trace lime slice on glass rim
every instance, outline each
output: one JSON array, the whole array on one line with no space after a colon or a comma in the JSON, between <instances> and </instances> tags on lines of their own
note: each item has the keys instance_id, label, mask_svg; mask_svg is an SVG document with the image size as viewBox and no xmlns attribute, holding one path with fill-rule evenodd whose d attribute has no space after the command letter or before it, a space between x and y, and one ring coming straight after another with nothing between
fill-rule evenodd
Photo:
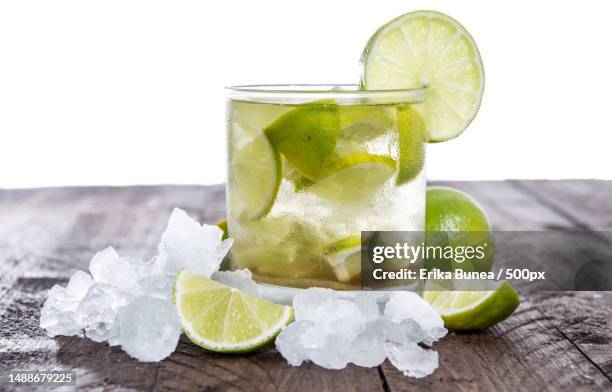
<instances>
[{"instance_id":1,"label":"lime slice on glass rim","mask_svg":"<svg viewBox=\"0 0 612 392\"><path fill-rule=\"evenodd\" d=\"M481 330L497 324L510 316L520 303L519 295L513 287L506 281L499 282L489 282L491 287L487 290L465 291L432 290L432 285L426 284L423 298L436 309L443 319L446 328L454 330ZM479 283L480 289L483 283Z\"/></svg>"},{"instance_id":2,"label":"lime slice on glass rim","mask_svg":"<svg viewBox=\"0 0 612 392\"><path fill-rule=\"evenodd\" d=\"M252 220L258 219L266 215L272 208L281 183L281 163L280 156L263 132L257 135L245 145L233 153L230 158L232 186L230 188L232 193L237 195L235 199L240 201L241 207L239 215Z\"/></svg>"},{"instance_id":3,"label":"lime slice on glass rim","mask_svg":"<svg viewBox=\"0 0 612 392\"><path fill-rule=\"evenodd\" d=\"M428 127L429 142L440 142L455 138L464 131L476 115L479 109L484 89L484 70L478 49L472 38L465 28L452 18L444 14L433 11L414 11L394 19L380 28L371 38L367 44L361 58L362 72L361 85L366 89L397 89L427 87L425 103L412 105L424 118Z\"/></svg>"},{"instance_id":4,"label":"lime slice on glass rim","mask_svg":"<svg viewBox=\"0 0 612 392\"><path fill-rule=\"evenodd\" d=\"M293 309L289 306L274 304L233 288L226 286L204 277L192 274L186 270L180 270L176 277L174 285L174 302L182 328L192 342L210 351L226 353L242 353L254 351L270 343L282 329L286 325L290 323L293 317Z\"/></svg>"}]
</instances>

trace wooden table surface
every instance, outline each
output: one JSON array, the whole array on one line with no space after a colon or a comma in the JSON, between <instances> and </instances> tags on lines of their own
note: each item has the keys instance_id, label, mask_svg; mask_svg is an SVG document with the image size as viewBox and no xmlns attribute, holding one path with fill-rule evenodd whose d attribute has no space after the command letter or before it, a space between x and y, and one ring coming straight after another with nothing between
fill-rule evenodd
<instances>
[{"instance_id":1,"label":"wooden table surface","mask_svg":"<svg viewBox=\"0 0 612 392\"><path fill-rule=\"evenodd\" d=\"M434 374L422 379L404 377L387 362L377 368L360 368L352 365L341 371L325 370L309 363L294 369L271 347L249 355L232 356L207 353L182 337L175 353L162 362L150 364L139 363L117 348L75 337L48 338L38 326L41 306L50 287L55 283L65 284L69 276L78 269L86 270L92 254L110 244L122 254L147 257L153 254L172 208L177 206L203 221L214 222L224 216L225 206L223 186L154 186L149 187L118 187L52 188L28 190L0 190L0 372L11 370L76 370L78 388L89 390L243 390L349 391L526 390L612 390L612 292L570 292L540 293L522 297L521 305L509 319L486 331L477 333L451 333L433 346L439 352L440 366ZM503 181L499 182L459 182L447 184L464 190L479 200L489 213L496 230L544 230L557 229L612 230L612 181Z\"/></svg>"}]
</instances>

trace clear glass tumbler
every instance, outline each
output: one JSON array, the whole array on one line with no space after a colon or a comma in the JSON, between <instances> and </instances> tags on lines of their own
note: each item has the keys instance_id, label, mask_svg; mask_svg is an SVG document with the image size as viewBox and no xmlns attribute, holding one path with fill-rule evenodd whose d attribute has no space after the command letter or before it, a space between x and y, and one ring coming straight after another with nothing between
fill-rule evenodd
<instances>
[{"instance_id":1,"label":"clear glass tumbler","mask_svg":"<svg viewBox=\"0 0 612 392\"><path fill-rule=\"evenodd\" d=\"M338 289L358 289L360 285L360 231L424 231L426 182L424 173L425 151L425 126L416 105L424 100L424 89L366 91L350 85L274 85L270 86L238 86L227 89L228 104L227 111L228 168L227 199L229 235L235 240L231 254L232 269L248 268L259 283L302 288L316 286Z\"/></svg>"}]
</instances>

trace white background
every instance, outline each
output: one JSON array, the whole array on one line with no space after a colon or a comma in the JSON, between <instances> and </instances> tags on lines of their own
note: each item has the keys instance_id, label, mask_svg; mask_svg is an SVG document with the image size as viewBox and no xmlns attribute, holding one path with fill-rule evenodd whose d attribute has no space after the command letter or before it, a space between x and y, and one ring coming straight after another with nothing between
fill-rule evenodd
<instances>
[{"instance_id":1,"label":"white background","mask_svg":"<svg viewBox=\"0 0 612 392\"><path fill-rule=\"evenodd\" d=\"M203 184L224 182L225 174L224 86L232 84L318 82L350 83L358 81L358 58L367 39L381 24L405 12L422 8L440 10L457 18L471 32L480 48L487 73L485 95L479 115L465 134L453 141L429 147L427 176L437 179L568 178L612 178L612 53L612 3L604 1L434 1L350 0L266 1L246 0L202 1L47 1L0 1L0 187L20 187L99 184L194 183Z\"/></svg>"}]
</instances>

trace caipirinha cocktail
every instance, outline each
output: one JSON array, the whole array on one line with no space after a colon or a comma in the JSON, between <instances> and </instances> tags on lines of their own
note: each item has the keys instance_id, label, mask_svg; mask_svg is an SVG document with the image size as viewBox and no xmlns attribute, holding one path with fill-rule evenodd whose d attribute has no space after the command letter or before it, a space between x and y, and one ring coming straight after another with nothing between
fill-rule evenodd
<instances>
[{"instance_id":1,"label":"caipirinha cocktail","mask_svg":"<svg viewBox=\"0 0 612 392\"><path fill-rule=\"evenodd\" d=\"M425 157L426 125L412 105L422 99L422 90L407 90L400 92L335 91L328 87L320 87L316 90L285 92L278 90L236 89L230 94L228 113L228 228L234 243L231 254L231 268L248 268L259 282L292 287L325 286L335 288L358 288L360 284L360 231L386 230L419 231L424 229L425 191L424 161Z\"/></svg>"}]
</instances>

